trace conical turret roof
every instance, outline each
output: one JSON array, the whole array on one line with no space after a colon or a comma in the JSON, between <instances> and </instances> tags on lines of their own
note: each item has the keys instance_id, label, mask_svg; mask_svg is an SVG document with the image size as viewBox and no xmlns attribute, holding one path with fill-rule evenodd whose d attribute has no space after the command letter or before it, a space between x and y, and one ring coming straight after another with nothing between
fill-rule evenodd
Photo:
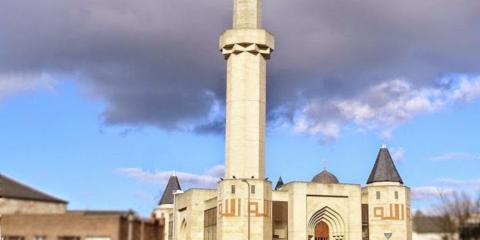
<instances>
[{"instance_id":1,"label":"conical turret roof","mask_svg":"<svg viewBox=\"0 0 480 240\"><path fill-rule=\"evenodd\" d=\"M275 190L279 190L284 184L282 177L279 177L279 178L276 184L275 189Z\"/></svg>"},{"instance_id":2,"label":"conical turret roof","mask_svg":"<svg viewBox=\"0 0 480 240\"><path fill-rule=\"evenodd\" d=\"M178 190L181 190L181 187L178 179L176 175L174 173L169 179L162 196L159 202L159 205L166 204L173 204L174 198L174 197L173 193Z\"/></svg>"},{"instance_id":3,"label":"conical turret roof","mask_svg":"<svg viewBox=\"0 0 480 240\"><path fill-rule=\"evenodd\" d=\"M367 183L368 184L376 182L398 182L402 184L404 183L397 170L390 154L385 144L380 149L376 159L376 161L369 177Z\"/></svg>"}]
</instances>

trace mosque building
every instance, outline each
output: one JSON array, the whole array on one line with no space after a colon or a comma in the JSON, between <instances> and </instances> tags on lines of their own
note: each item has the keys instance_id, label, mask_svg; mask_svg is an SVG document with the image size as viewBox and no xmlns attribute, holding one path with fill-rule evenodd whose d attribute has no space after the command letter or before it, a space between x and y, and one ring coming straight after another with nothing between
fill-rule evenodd
<instances>
[{"instance_id":1,"label":"mosque building","mask_svg":"<svg viewBox=\"0 0 480 240\"><path fill-rule=\"evenodd\" d=\"M295 181L284 184L281 178L273 189L272 184L265 175L266 65L274 48L274 36L261 27L262 12L261 7L261 0L234 0L233 28L224 32L219 41L219 48L227 63L225 151L225 176L219 180L217 189L189 189L182 192L177 176L171 175L158 207L153 212L155 217L165 222L164 239L195 240L275 240L279 239L302 240L412 240L412 227L410 209L410 189L404 185L386 146L381 147L366 185L341 183L333 174L325 170L314 176L310 182Z\"/></svg>"}]
</instances>

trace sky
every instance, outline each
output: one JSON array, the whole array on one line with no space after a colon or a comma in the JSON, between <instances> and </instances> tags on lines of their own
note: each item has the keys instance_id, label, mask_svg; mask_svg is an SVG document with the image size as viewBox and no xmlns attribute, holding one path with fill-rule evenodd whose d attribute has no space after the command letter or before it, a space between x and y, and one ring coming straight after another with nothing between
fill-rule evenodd
<instances>
[{"instance_id":1,"label":"sky","mask_svg":"<svg viewBox=\"0 0 480 240\"><path fill-rule=\"evenodd\" d=\"M223 125L224 121L225 63L217 48L217 37L231 25L231 1L103 0L40 1L26 0L5 0L0 3L0 173L68 201L70 209L133 209L146 217L157 204L169 176L175 171L183 187L213 187L223 172L224 150ZM480 150L478 142L480 115L480 26L480 2L439 0L350 1L306 0L298 1L264 0L264 26L276 36L276 48L268 67L268 86L267 175L274 183L280 175L286 182L296 180L308 181L325 167L343 182L365 184L380 146L387 143L405 184L412 188L414 209L427 209L434 204L439 192L465 191L471 194L480 193Z\"/></svg>"}]
</instances>

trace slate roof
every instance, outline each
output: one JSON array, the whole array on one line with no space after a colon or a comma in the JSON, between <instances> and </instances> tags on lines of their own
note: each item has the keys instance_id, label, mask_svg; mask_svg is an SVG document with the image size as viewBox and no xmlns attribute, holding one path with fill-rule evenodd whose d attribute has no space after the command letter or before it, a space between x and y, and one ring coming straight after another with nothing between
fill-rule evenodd
<instances>
[{"instance_id":1,"label":"slate roof","mask_svg":"<svg viewBox=\"0 0 480 240\"><path fill-rule=\"evenodd\" d=\"M45 193L39 191L21 183L7 177L1 174L0 175L0 197L3 198L19 199L26 200L41 201L45 202L62 203L66 204L67 201L51 196Z\"/></svg>"},{"instance_id":2,"label":"slate roof","mask_svg":"<svg viewBox=\"0 0 480 240\"><path fill-rule=\"evenodd\" d=\"M279 190L284 184L282 177L279 177L279 178L276 184L275 189L275 190Z\"/></svg>"},{"instance_id":3,"label":"slate roof","mask_svg":"<svg viewBox=\"0 0 480 240\"><path fill-rule=\"evenodd\" d=\"M173 192L179 190L181 190L181 187L179 183L178 179L175 175L171 175L169 179L162 196L159 202L159 205L166 204L173 204L174 198Z\"/></svg>"},{"instance_id":4,"label":"slate roof","mask_svg":"<svg viewBox=\"0 0 480 240\"><path fill-rule=\"evenodd\" d=\"M398 172L393 161L389 152L385 145L381 147L377 156L375 164L368 179L367 184L378 182L398 182L402 184L404 183Z\"/></svg>"},{"instance_id":5,"label":"slate roof","mask_svg":"<svg viewBox=\"0 0 480 240\"><path fill-rule=\"evenodd\" d=\"M326 170L324 170L312 178L311 182L326 184L338 184L339 182L336 176Z\"/></svg>"}]
</instances>

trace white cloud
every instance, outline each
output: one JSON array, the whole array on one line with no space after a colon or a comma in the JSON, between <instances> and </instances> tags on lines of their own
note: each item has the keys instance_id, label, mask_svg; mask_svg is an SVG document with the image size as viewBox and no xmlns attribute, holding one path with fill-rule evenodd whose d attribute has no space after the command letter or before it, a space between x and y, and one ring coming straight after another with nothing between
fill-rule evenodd
<instances>
[{"instance_id":1,"label":"white cloud","mask_svg":"<svg viewBox=\"0 0 480 240\"><path fill-rule=\"evenodd\" d=\"M296 124L294 127L294 131L301 133L307 133L313 135L319 135L323 137L322 141L327 142L337 139L340 134L340 124L332 121L330 122L318 122L310 121L305 117L302 116L299 120L298 118Z\"/></svg>"},{"instance_id":2,"label":"white cloud","mask_svg":"<svg viewBox=\"0 0 480 240\"><path fill-rule=\"evenodd\" d=\"M437 200L442 195L447 195L452 194L456 192L464 192L468 194L476 194L480 189L480 178L474 179L468 179L464 180L447 178L440 178L433 181L431 185L412 188L412 198L415 200Z\"/></svg>"},{"instance_id":3,"label":"white cloud","mask_svg":"<svg viewBox=\"0 0 480 240\"><path fill-rule=\"evenodd\" d=\"M436 87L415 88L407 79L395 79L372 86L354 97L333 100L315 99L311 100L301 110L297 111L293 122L295 131L334 140L341 135L341 130L344 126L352 123L362 131L375 131L385 138L389 138L398 126L422 114L436 112L450 105L458 103L467 103L480 98L480 77L459 76L452 80L444 81Z\"/></svg>"},{"instance_id":4,"label":"white cloud","mask_svg":"<svg viewBox=\"0 0 480 240\"><path fill-rule=\"evenodd\" d=\"M437 199L442 195L451 194L455 191L454 190L449 188L443 188L436 186L425 186L421 187L418 187L412 188L412 199L415 200L433 200Z\"/></svg>"},{"instance_id":5,"label":"white cloud","mask_svg":"<svg viewBox=\"0 0 480 240\"><path fill-rule=\"evenodd\" d=\"M41 88L48 89L53 89L55 82L51 76L45 73L39 74L20 74L16 73L14 74L0 73L0 101L10 96L24 92L30 91Z\"/></svg>"},{"instance_id":6,"label":"white cloud","mask_svg":"<svg viewBox=\"0 0 480 240\"><path fill-rule=\"evenodd\" d=\"M460 152L448 152L438 155L429 157L428 159L432 161L443 161L462 160L480 160L480 155L470 154L472 153Z\"/></svg>"},{"instance_id":7,"label":"white cloud","mask_svg":"<svg viewBox=\"0 0 480 240\"><path fill-rule=\"evenodd\" d=\"M470 189L476 189L474 190L480 189L480 178L478 179L472 179L462 180L446 178L440 178L442 179L437 179L435 182L440 185L447 186L451 186L456 188L460 190Z\"/></svg>"},{"instance_id":8,"label":"white cloud","mask_svg":"<svg viewBox=\"0 0 480 240\"><path fill-rule=\"evenodd\" d=\"M207 169L204 174L195 174L183 172L175 172L182 186L193 187L200 187L205 188L214 187L219 180L219 178L223 176L224 168L222 165L216 165L211 168ZM115 170L123 175L127 176L134 179L145 183L163 185L167 182L169 178L174 172L172 171L163 171L151 172L138 168L119 168Z\"/></svg>"},{"instance_id":9,"label":"white cloud","mask_svg":"<svg viewBox=\"0 0 480 240\"><path fill-rule=\"evenodd\" d=\"M480 77L476 77L475 81L471 81L467 78L463 77L460 81L457 88L451 93L451 97L456 100L459 100L465 102L470 102L480 97Z\"/></svg>"}]
</instances>

